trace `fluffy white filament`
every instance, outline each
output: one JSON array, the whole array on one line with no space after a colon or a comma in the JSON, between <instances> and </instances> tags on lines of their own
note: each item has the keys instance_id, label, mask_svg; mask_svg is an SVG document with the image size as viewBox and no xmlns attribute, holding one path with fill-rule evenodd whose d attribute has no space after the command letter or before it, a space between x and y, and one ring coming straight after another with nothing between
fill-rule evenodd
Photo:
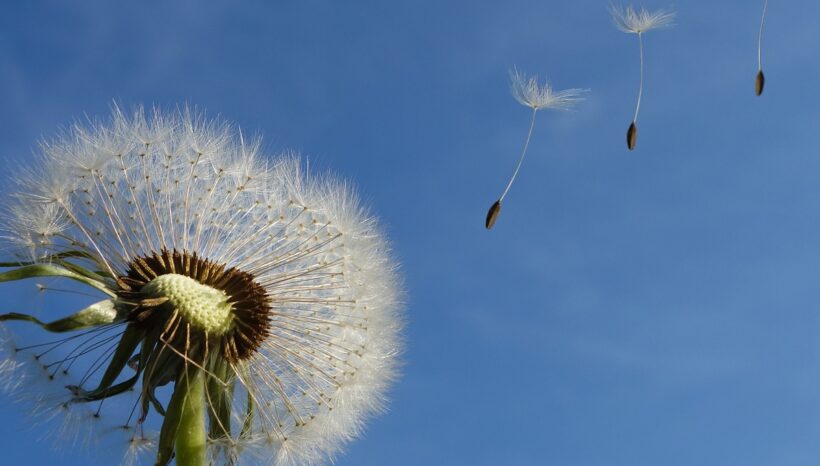
<instances>
[{"instance_id":1,"label":"fluffy white filament","mask_svg":"<svg viewBox=\"0 0 820 466\"><path fill-rule=\"evenodd\" d=\"M570 109L583 99L582 95L588 90L575 88L558 91L555 91L547 80L541 86L535 77L528 77L514 68L510 73L511 85L511 92L514 98L521 104L534 110L538 110L547 108L559 110L566 110Z\"/></svg>"},{"instance_id":2,"label":"fluffy white filament","mask_svg":"<svg viewBox=\"0 0 820 466\"><path fill-rule=\"evenodd\" d=\"M623 32L628 33L641 34L650 30L663 28L671 26L676 12L666 10L659 10L651 12L643 8L636 10L631 6L624 8L618 7L611 5L610 10L615 26Z\"/></svg>"}]
</instances>

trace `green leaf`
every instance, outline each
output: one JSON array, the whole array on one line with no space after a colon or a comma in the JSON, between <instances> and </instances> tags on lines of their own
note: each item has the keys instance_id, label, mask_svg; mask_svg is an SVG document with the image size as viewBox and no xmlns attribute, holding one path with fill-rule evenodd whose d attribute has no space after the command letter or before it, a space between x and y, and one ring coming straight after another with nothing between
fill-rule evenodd
<instances>
[{"instance_id":1,"label":"green leaf","mask_svg":"<svg viewBox=\"0 0 820 466\"><path fill-rule=\"evenodd\" d=\"M85 268L81 266L67 261L60 260L55 262L69 270L92 280L104 283L106 278L99 272L94 272ZM110 274L103 272L106 276L110 277Z\"/></svg>"},{"instance_id":2,"label":"green leaf","mask_svg":"<svg viewBox=\"0 0 820 466\"><path fill-rule=\"evenodd\" d=\"M78 392L77 396L82 399L93 400L101 399L121 393L135 384L142 369L142 364L138 368L135 376L116 386L112 387L112 385L127 364L142 338L143 332L132 325L128 325L120 340L112 358L98 386L95 390L84 392L85 391ZM130 383L130 387L126 385Z\"/></svg>"},{"instance_id":3,"label":"green leaf","mask_svg":"<svg viewBox=\"0 0 820 466\"><path fill-rule=\"evenodd\" d=\"M157 327L145 335L142 348L144 356L141 365L144 369L142 389L141 404L143 415L147 414L149 405L153 406L156 411L162 415L167 414L155 396L156 388L167 384L177 379L184 363L175 352L159 339L164 332L164 327Z\"/></svg>"},{"instance_id":4,"label":"green leaf","mask_svg":"<svg viewBox=\"0 0 820 466\"><path fill-rule=\"evenodd\" d=\"M92 401L96 401L121 394L129 390L135 385L139 378L139 374L135 374L134 376L122 382L112 386L107 386L104 388L99 388L92 391L83 391L80 387L71 385L66 387L75 393L74 401L88 402Z\"/></svg>"},{"instance_id":5,"label":"green leaf","mask_svg":"<svg viewBox=\"0 0 820 466\"><path fill-rule=\"evenodd\" d=\"M157 448L157 454L155 466L164 466L168 465L173 457L176 438L179 428L182 403L181 398L184 398L182 391L175 388L167 410L161 427L160 436Z\"/></svg>"},{"instance_id":6,"label":"green leaf","mask_svg":"<svg viewBox=\"0 0 820 466\"><path fill-rule=\"evenodd\" d=\"M76 257L94 260L92 256L86 252L78 250L72 250L47 256L37 261L0 262L0 268L15 267L45 263L49 263L53 261L61 260L67 258L74 258Z\"/></svg>"},{"instance_id":7,"label":"green leaf","mask_svg":"<svg viewBox=\"0 0 820 466\"><path fill-rule=\"evenodd\" d=\"M254 403L253 398L250 393L246 389L247 403L246 410L246 414L244 419L242 428L240 432L240 438L246 438L250 436L253 424L254 413L255 407ZM242 369L243 377L250 377L245 367Z\"/></svg>"},{"instance_id":8,"label":"green leaf","mask_svg":"<svg viewBox=\"0 0 820 466\"><path fill-rule=\"evenodd\" d=\"M51 276L68 278L86 284L95 288L110 296L115 297L115 293L106 286L105 282L92 278L93 272L87 271L89 275L85 275L68 269L64 267L47 264L35 264L20 267L0 274L0 282L12 281L30 278ZM78 269L82 269L80 266L74 266Z\"/></svg>"},{"instance_id":9,"label":"green leaf","mask_svg":"<svg viewBox=\"0 0 820 466\"><path fill-rule=\"evenodd\" d=\"M240 434L240 438L246 438L250 436L253 423L254 411L254 405L253 398L250 393L247 393L247 401L246 414Z\"/></svg>"},{"instance_id":10,"label":"green leaf","mask_svg":"<svg viewBox=\"0 0 820 466\"><path fill-rule=\"evenodd\" d=\"M0 321L27 321L35 323L45 330L57 333L79 330L85 328L99 326L114 323L118 314L113 300L103 300L92 305L67 317L47 323L42 321L37 318L27 314L17 313L9 313L0 315Z\"/></svg>"},{"instance_id":11,"label":"green leaf","mask_svg":"<svg viewBox=\"0 0 820 466\"><path fill-rule=\"evenodd\" d=\"M231 414L233 395L233 373L226 360L222 357L220 353L215 352L211 360L209 367L211 374L209 374L206 390L209 408L209 412L210 424L209 429L210 437L214 439L225 438L231 438Z\"/></svg>"}]
</instances>

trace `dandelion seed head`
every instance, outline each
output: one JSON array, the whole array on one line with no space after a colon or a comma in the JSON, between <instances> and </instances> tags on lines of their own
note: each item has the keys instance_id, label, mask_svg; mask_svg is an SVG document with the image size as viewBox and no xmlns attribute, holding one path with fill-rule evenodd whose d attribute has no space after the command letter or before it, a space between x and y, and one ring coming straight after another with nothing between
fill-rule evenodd
<instances>
[{"instance_id":1,"label":"dandelion seed head","mask_svg":"<svg viewBox=\"0 0 820 466\"><path fill-rule=\"evenodd\" d=\"M582 93L588 92L584 89L568 89L560 91L555 91L549 83L545 81L541 86L535 77L527 77L516 69L510 71L511 87L511 91L514 98L521 104L536 110L548 108L560 110L566 110L570 109L577 103L583 99Z\"/></svg>"},{"instance_id":2,"label":"dandelion seed head","mask_svg":"<svg viewBox=\"0 0 820 466\"><path fill-rule=\"evenodd\" d=\"M640 34L654 29L658 29L672 26L675 12L670 10L659 10L651 12L642 7L637 10L633 6L621 7L611 5L609 9L616 27L622 32Z\"/></svg>"},{"instance_id":3,"label":"dandelion seed head","mask_svg":"<svg viewBox=\"0 0 820 466\"><path fill-rule=\"evenodd\" d=\"M115 107L110 120L77 124L54 140L43 144L33 165L22 169L4 212L1 236L18 260L71 265L93 272L88 280L111 298L75 316L74 327L83 331L19 352L10 335L0 332L0 386L15 393L23 392L12 378L41 379L47 390L26 389L25 399L47 418L73 416L77 423L89 424L89 416L109 422L108 432L127 431L130 439L122 461L130 465L149 450L156 453L158 442L144 427L169 402L154 390L174 384L181 367L195 367L205 373L209 457L225 459L264 456L277 465L313 464L329 460L361 432L367 419L384 409L387 390L397 374L397 362L401 349L400 287L395 264L375 218L359 202L351 186L332 177L309 175L293 153L270 159L263 156L259 139L248 140L231 125L187 108L172 112L137 110L130 115ZM138 335L124 359L111 356L133 335ZM125 396L136 399L114 408ZM105 382L109 369L116 377Z\"/></svg>"}]
</instances>

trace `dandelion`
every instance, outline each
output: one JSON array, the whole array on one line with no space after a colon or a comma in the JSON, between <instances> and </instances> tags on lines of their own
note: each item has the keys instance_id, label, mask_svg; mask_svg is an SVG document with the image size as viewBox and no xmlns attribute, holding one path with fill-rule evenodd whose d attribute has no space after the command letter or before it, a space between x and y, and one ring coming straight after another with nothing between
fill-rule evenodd
<instances>
[{"instance_id":1,"label":"dandelion","mask_svg":"<svg viewBox=\"0 0 820 466\"><path fill-rule=\"evenodd\" d=\"M627 143L629 150L634 150L637 140L637 120L640 108L644 81L644 55L642 35L648 31L671 26L675 13L670 11L662 10L650 12L643 8L637 11L631 5L625 9L616 7L612 5L610 9L615 25L620 31L637 35L639 42L640 64L640 78L636 106L633 118L627 132Z\"/></svg>"},{"instance_id":2,"label":"dandelion","mask_svg":"<svg viewBox=\"0 0 820 466\"><path fill-rule=\"evenodd\" d=\"M757 96L761 95L764 89L765 79L762 67L762 46L763 32L768 0L764 0L763 11L761 17L760 28L759 28L757 53L758 57L758 70L755 81L755 92Z\"/></svg>"},{"instance_id":3,"label":"dandelion","mask_svg":"<svg viewBox=\"0 0 820 466\"><path fill-rule=\"evenodd\" d=\"M559 110L569 110L578 102L583 99L580 95L587 91L583 89L569 89L556 92L547 81L541 86L534 77L526 77L515 69L510 72L511 80L511 91L513 96L519 103L532 109L529 129L519 158L515 169L501 196L491 206L485 219L485 227L490 230L495 223L500 212L502 203L518 174L526 154L533 130L537 112L542 109L549 108Z\"/></svg>"},{"instance_id":4,"label":"dandelion","mask_svg":"<svg viewBox=\"0 0 820 466\"><path fill-rule=\"evenodd\" d=\"M305 175L295 156L264 160L258 141L250 142L228 125L188 110L148 115L140 109L128 117L115 107L112 122L77 125L55 141L44 145L36 165L22 174L4 214L4 239L17 253L0 282L33 277L55 277L73 280L105 298L71 315L45 321L27 313L0 314L0 321L23 321L60 336L53 340L22 346L0 325L0 388L31 401L48 418L65 414L67 430L81 442L89 435L78 433L93 422L104 433L118 432L128 438L120 463L136 464L148 454L156 465L201 466L207 464L314 464L329 460L361 432L365 419L383 409L386 389L395 377L400 328L395 267L374 219L360 206L348 185L330 178ZM33 389L36 378L42 380L43 391Z\"/></svg>"}]
</instances>

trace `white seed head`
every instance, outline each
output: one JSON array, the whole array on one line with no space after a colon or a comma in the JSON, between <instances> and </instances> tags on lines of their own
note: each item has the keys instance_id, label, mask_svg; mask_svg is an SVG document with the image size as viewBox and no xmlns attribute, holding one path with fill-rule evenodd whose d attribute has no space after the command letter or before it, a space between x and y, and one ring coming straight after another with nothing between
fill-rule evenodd
<instances>
[{"instance_id":1,"label":"white seed head","mask_svg":"<svg viewBox=\"0 0 820 466\"><path fill-rule=\"evenodd\" d=\"M126 277L133 261L164 251L182 251L247 274L263 289L270 306L264 338L247 358L231 360L228 366L235 384L226 437L209 438L209 456L216 458L237 453L258 451L267 464L282 465L312 464L332 459L345 443L360 435L366 419L384 408L387 389L397 374L401 324L396 266L374 218L362 207L347 182L307 175L295 155L264 158L258 140L249 142L228 124L187 109L147 114L140 109L128 116L115 107L111 121L79 124L57 139L43 145L34 165L23 169L0 219L0 235L17 257L46 263L56 254L79 250L84 256L74 260L106 277ZM20 365L34 366L38 376L46 376L65 404L83 406L81 395L95 388L103 371L98 366L114 353L109 330L115 322L72 342L84 345L72 353L68 343L36 360L30 352L6 349L6 360L0 359L0 387L14 388L19 384L8 376L20 372ZM223 290L206 286L186 276L170 274L146 278L144 293L147 298L165 298L190 325L217 334L229 330L244 333ZM129 458L157 444L129 417L130 403L124 416L111 422L138 430ZM75 370L61 372L77 358L96 369L70 383ZM103 417L119 400L114 396L103 405ZM49 395L47 403L35 402L53 412L56 399ZM104 281L114 294L121 290L112 278ZM127 367L149 371L133 359ZM254 405L254 416L247 417L248 405ZM134 396L144 396L137 384ZM0 334L0 344L11 339Z\"/></svg>"},{"instance_id":2,"label":"white seed head","mask_svg":"<svg viewBox=\"0 0 820 466\"><path fill-rule=\"evenodd\" d=\"M519 72L517 69L512 69L510 73L512 95L521 104L536 110L547 108L562 110L566 110L570 109L577 103L583 99L582 94L588 91L584 89L568 89L560 91L555 91L548 82L544 81L543 85L539 85L537 79L533 77L528 77Z\"/></svg>"},{"instance_id":3,"label":"white seed head","mask_svg":"<svg viewBox=\"0 0 820 466\"><path fill-rule=\"evenodd\" d=\"M670 10L659 10L651 12L642 7L636 11L631 5L625 8L611 5L610 10L615 26L622 32L640 34L653 29L658 29L672 26L675 12Z\"/></svg>"}]
</instances>

